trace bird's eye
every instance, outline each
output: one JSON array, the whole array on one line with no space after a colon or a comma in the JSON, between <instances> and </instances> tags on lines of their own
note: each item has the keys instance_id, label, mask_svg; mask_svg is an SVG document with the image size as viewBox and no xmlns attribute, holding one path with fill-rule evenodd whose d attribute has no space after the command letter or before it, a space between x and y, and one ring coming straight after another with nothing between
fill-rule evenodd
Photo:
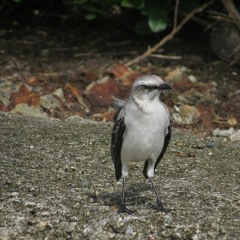
<instances>
[{"instance_id":1,"label":"bird's eye","mask_svg":"<svg viewBox=\"0 0 240 240\"><path fill-rule=\"evenodd\" d=\"M148 90L148 86L144 84L142 85L141 86L143 90Z\"/></svg>"}]
</instances>

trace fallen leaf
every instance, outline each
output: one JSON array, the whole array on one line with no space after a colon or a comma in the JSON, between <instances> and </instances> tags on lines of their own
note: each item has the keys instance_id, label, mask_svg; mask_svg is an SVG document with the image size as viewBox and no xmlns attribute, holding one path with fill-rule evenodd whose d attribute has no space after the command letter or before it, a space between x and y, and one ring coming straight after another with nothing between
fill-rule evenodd
<instances>
[{"instance_id":1,"label":"fallen leaf","mask_svg":"<svg viewBox=\"0 0 240 240\"><path fill-rule=\"evenodd\" d=\"M118 63L112 69L111 68L109 72L115 76L116 77L120 79L124 85L132 85L132 84L137 77L139 77L139 73L136 72L130 69L119 63Z\"/></svg>"},{"instance_id":2,"label":"fallen leaf","mask_svg":"<svg viewBox=\"0 0 240 240\"><path fill-rule=\"evenodd\" d=\"M237 125L238 122L236 118L234 117L230 117L232 118L228 118L227 122L230 126L234 126Z\"/></svg>"},{"instance_id":3,"label":"fallen leaf","mask_svg":"<svg viewBox=\"0 0 240 240\"><path fill-rule=\"evenodd\" d=\"M93 106L99 106L104 107L113 105L113 100L112 96L121 98L122 99L126 98L129 93L129 87L121 84L117 81L112 78L108 77L106 77L102 79L89 85L86 89L84 93Z\"/></svg>"},{"instance_id":4,"label":"fallen leaf","mask_svg":"<svg viewBox=\"0 0 240 240\"><path fill-rule=\"evenodd\" d=\"M182 71L178 68L176 68L176 69L170 72L168 72L168 74L165 79L167 82L176 82L180 81L183 77L184 75L183 71Z\"/></svg>"},{"instance_id":5,"label":"fallen leaf","mask_svg":"<svg viewBox=\"0 0 240 240\"><path fill-rule=\"evenodd\" d=\"M177 81L174 81L173 86L174 90L179 92L182 93L187 91L191 89L192 87L193 89L194 84L195 83L193 83L187 78L183 78Z\"/></svg>"},{"instance_id":6,"label":"fallen leaf","mask_svg":"<svg viewBox=\"0 0 240 240\"><path fill-rule=\"evenodd\" d=\"M34 76L30 78L27 80L27 82L30 86L35 87L40 85L44 82L45 82L46 79L45 79L38 77Z\"/></svg>"},{"instance_id":7,"label":"fallen leaf","mask_svg":"<svg viewBox=\"0 0 240 240\"><path fill-rule=\"evenodd\" d=\"M82 90L76 87L69 83L67 83L64 88L65 96L65 97L68 103L69 102L74 102L76 99L78 103L83 106L86 107L86 105L83 99L82 92Z\"/></svg>"},{"instance_id":8,"label":"fallen leaf","mask_svg":"<svg viewBox=\"0 0 240 240\"><path fill-rule=\"evenodd\" d=\"M213 123L217 123L219 122L219 118L216 114L214 110L212 105L199 105L195 107L198 109L200 116L201 121L203 125L208 126L209 126Z\"/></svg>"},{"instance_id":9,"label":"fallen leaf","mask_svg":"<svg viewBox=\"0 0 240 240\"><path fill-rule=\"evenodd\" d=\"M30 106L39 105L40 101L40 95L36 93L31 91L25 84L21 83L18 87L18 91L11 94L11 103L15 106L22 103L26 103Z\"/></svg>"}]
</instances>

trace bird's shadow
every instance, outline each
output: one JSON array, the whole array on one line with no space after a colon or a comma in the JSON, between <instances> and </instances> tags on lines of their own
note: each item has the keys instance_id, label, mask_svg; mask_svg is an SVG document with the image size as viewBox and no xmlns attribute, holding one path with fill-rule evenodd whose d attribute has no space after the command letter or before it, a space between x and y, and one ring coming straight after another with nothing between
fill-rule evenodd
<instances>
[{"instance_id":1,"label":"bird's shadow","mask_svg":"<svg viewBox=\"0 0 240 240\"><path fill-rule=\"evenodd\" d=\"M148 184L138 183L132 183L127 185L127 187L125 191L126 203L128 206L141 205L145 205L150 203L151 202L155 201L154 198L154 193L152 189ZM99 199L105 204L103 205L109 206L120 205L121 201L121 199L122 189L117 189L111 192L102 192L98 195L98 199Z\"/></svg>"}]
</instances>

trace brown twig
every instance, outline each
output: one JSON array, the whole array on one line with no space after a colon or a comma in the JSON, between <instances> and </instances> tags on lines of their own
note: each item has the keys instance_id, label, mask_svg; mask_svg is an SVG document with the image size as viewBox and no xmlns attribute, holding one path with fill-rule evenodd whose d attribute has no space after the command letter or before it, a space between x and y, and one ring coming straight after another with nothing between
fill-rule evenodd
<instances>
[{"instance_id":1,"label":"brown twig","mask_svg":"<svg viewBox=\"0 0 240 240\"><path fill-rule=\"evenodd\" d=\"M232 0L221 0L228 13L231 18L235 20L240 21L240 14L236 8Z\"/></svg>"},{"instance_id":2,"label":"brown twig","mask_svg":"<svg viewBox=\"0 0 240 240\"><path fill-rule=\"evenodd\" d=\"M150 48L145 52L141 55L133 59L125 64L127 67L132 65L149 56L154 52L161 47L167 42L173 38L181 29L194 15L201 12L211 5L214 1L215 0L210 0L210 1L191 11L177 26L173 26L173 28L171 32L167 35L159 42L151 48ZM175 5L175 11L177 10L177 6L176 7ZM176 16L177 12L173 15ZM178 2L177 0L176 2L176 6L177 4Z\"/></svg>"},{"instance_id":3,"label":"brown twig","mask_svg":"<svg viewBox=\"0 0 240 240\"><path fill-rule=\"evenodd\" d=\"M152 54L149 56L161 59L166 59L175 60L179 60L183 58L180 56L172 56L157 54Z\"/></svg>"},{"instance_id":4,"label":"brown twig","mask_svg":"<svg viewBox=\"0 0 240 240\"><path fill-rule=\"evenodd\" d=\"M240 20L234 19L229 15L219 12L211 11L209 11L210 17L213 19L223 21L229 22L238 25L236 26L240 26Z\"/></svg>"},{"instance_id":5,"label":"brown twig","mask_svg":"<svg viewBox=\"0 0 240 240\"><path fill-rule=\"evenodd\" d=\"M179 0L176 0L176 2L174 12L174 22L173 29L176 29L177 25L178 13L179 4Z\"/></svg>"}]
</instances>

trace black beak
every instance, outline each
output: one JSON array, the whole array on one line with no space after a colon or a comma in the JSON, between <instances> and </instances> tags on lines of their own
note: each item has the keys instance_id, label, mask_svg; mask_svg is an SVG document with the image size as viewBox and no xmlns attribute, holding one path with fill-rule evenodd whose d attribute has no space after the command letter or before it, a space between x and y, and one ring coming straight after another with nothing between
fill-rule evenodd
<instances>
[{"instance_id":1,"label":"black beak","mask_svg":"<svg viewBox=\"0 0 240 240\"><path fill-rule=\"evenodd\" d=\"M173 88L169 85L165 83L161 84L158 88L160 90L169 90Z\"/></svg>"}]
</instances>

